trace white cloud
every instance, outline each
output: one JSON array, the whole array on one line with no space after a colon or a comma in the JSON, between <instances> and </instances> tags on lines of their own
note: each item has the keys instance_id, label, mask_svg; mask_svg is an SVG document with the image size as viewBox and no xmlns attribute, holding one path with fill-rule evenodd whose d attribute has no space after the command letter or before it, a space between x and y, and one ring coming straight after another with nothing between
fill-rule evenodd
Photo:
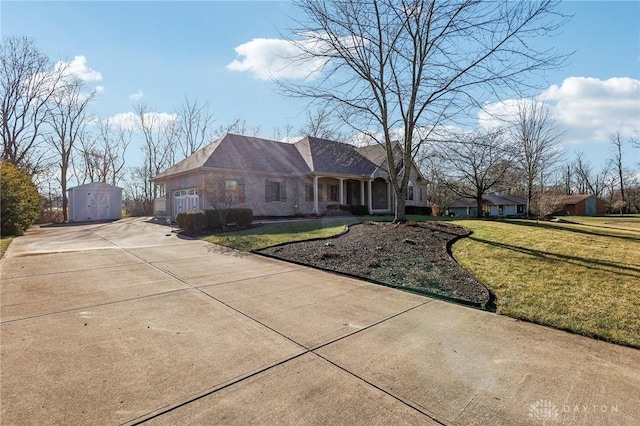
<instances>
[{"instance_id":1,"label":"white cloud","mask_svg":"<svg viewBox=\"0 0 640 426\"><path fill-rule=\"evenodd\" d=\"M231 71L250 72L255 79L268 80L273 78L304 79L317 77L327 62L323 59L299 61L301 50L295 43L281 39L273 39L257 38L236 47L235 52L239 58L228 64L226 68ZM313 48L312 42L301 42L306 44L305 48Z\"/></svg>"},{"instance_id":2,"label":"white cloud","mask_svg":"<svg viewBox=\"0 0 640 426\"><path fill-rule=\"evenodd\" d=\"M107 121L110 125L129 130L135 130L139 129L139 123L140 121L138 115L133 112L126 112L122 113L119 113L108 118ZM144 114L145 122L150 124L154 129L158 129L177 120L179 118L176 114L160 112L150 112Z\"/></svg>"},{"instance_id":3,"label":"white cloud","mask_svg":"<svg viewBox=\"0 0 640 426\"><path fill-rule=\"evenodd\" d=\"M640 80L624 77L605 80L585 77L571 77L564 80L561 85L552 85L537 98L537 102L546 102L553 108L560 128L565 131L563 138L565 143L605 142L609 140L609 135L619 130L624 136L633 135L634 131L640 130ZM479 124L485 128L501 124L500 117L507 117L515 112L519 102L527 100L511 100L485 105L485 110L479 113Z\"/></svg>"},{"instance_id":4,"label":"white cloud","mask_svg":"<svg viewBox=\"0 0 640 426\"><path fill-rule=\"evenodd\" d=\"M143 97L144 95L140 88L137 92L130 95L129 98L131 101L136 102L140 101Z\"/></svg>"},{"instance_id":5,"label":"white cloud","mask_svg":"<svg viewBox=\"0 0 640 426\"><path fill-rule=\"evenodd\" d=\"M68 62L58 61L55 66L55 71L63 70L63 75L66 77L70 77L77 78L85 82L94 81L101 81L102 77L101 73L88 67L86 63L87 62L86 57L79 55L74 57L74 59Z\"/></svg>"}]
</instances>

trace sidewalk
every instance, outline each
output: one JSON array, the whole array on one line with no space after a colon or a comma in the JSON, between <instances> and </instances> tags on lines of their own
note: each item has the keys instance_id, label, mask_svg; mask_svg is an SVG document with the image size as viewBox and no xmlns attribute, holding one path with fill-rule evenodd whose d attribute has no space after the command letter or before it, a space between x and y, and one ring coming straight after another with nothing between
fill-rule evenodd
<instances>
[{"instance_id":1,"label":"sidewalk","mask_svg":"<svg viewBox=\"0 0 640 426\"><path fill-rule=\"evenodd\" d=\"M125 219L114 223L31 229L26 236L15 239L1 263L0 424L260 424L319 424L636 425L640 423L640 351L303 267L194 240L182 240L162 226L139 219Z\"/></svg>"}]
</instances>

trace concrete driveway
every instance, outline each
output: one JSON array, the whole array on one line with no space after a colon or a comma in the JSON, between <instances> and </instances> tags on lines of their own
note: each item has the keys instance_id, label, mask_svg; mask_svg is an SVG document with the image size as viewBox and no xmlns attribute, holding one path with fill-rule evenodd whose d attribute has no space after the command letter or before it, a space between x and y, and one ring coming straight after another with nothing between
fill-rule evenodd
<instances>
[{"instance_id":1,"label":"concrete driveway","mask_svg":"<svg viewBox=\"0 0 640 426\"><path fill-rule=\"evenodd\" d=\"M138 219L126 219L114 223L35 228L14 241L1 263L1 334L0 421L1 425L50 424L335 424L620 425L640 424L640 351L603 342L323 272L176 236L166 227Z\"/></svg>"}]
</instances>

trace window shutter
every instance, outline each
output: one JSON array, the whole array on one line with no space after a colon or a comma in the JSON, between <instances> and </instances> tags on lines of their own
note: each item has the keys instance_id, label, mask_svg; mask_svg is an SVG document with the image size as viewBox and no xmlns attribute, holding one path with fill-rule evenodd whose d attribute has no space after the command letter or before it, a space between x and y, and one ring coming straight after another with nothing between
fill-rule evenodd
<instances>
[{"instance_id":1,"label":"window shutter","mask_svg":"<svg viewBox=\"0 0 640 426\"><path fill-rule=\"evenodd\" d=\"M244 179L238 179L237 182L237 198L239 202L245 202L245 190Z\"/></svg>"},{"instance_id":2,"label":"window shutter","mask_svg":"<svg viewBox=\"0 0 640 426\"><path fill-rule=\"evenodd\" d=\"M283 180L280 184L280 201L282 202L286 201L286 182L284 181Z\"/></svg>"},{"instance_id":3,"label":"window shutter","mask_svg":"<svg viewBox=\"0 0 640 426\"><path fill-rule=\"evenodd\" d=\"M271 196L271 183L269 180L265 180L265 202L270 202L272 201Z\"/></svg>"}]
</instances>

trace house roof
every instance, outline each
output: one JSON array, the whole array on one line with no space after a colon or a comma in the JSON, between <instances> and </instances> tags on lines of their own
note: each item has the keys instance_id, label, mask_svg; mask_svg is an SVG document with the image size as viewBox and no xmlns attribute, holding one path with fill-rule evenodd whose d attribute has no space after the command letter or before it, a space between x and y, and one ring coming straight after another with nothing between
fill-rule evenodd
<instances>
[{"instance_id":1,"label":"house roof","mask_svg":"<svg viewBox=\"0 0 640 426\"><path fill-rule=\"evenodd\" d=\"M356 148L358 152L375 164L383 170L388 172L386 147L380 144L376 143L371 145ZM394 142L393 150L394 160L396 163L396 173L400 173L403 166L402 149L398 142ZM414 164L413 170L418 174L419 179L424 179L418 167Z\"/></svg>"},{"instance_id":2,"label":"house roof","mask_svg":"<svg viewBox=\"0 0 640 426\"><path fill-rule=\"evenodd\" d=\"M287 173L301 173L308 172L309 168L299 152L294 145L265 139L232 134L227 134L208 145L156 176L156 179L190 171L203 167L249 171Z\"/></svg>"},{"instance_id":3,"label":"house roof","mask_svg":"<svg viewBox=\"0 0 640 426\"><path fill-rule=\"evenodd\" d=\"M387 159L386 148L379 144L376 143L371 145L360 147L357 148L357 151L362 155L378 166L380 166L385 163Z\"/></svg>"},{"instance_id":4,"label":"house roof","mask_svg":"<svg viewBox=\"0 0 640 426\"><path fill-rule=\"evenodd\" d=\"M594 195L583 194L581 195L566 195L561 198L562 202L566 205L574 205L584 200L593 196Z\"/></svg>"},{"instance_id":5,"label":"house roof","mask_svg":"<svg viewBox=\"0 0 640 426\"><path fill-rule=\"evenodd\" d=\"M511 195L506 195L495 193L491 194L483 195L483 200L490 205L498 206L499 205L526 205L526 200L522 197Z\"/></svg>"},{"instance_id":6,"label":"house roof","mask_svg":"<svg viewBox=\"0 0 640 426\"><path fill-rule=\"evenodd\" d=\"M471 198L463 198L456 201L450 205L450 208L462 208L477 207L477 204L475 199Z\"/></svg>"},{"instance_id":7,"label":"house roof","mask_svg":"<svg viewBox=\"0 0 640 426\"><path fill-rule=\"evenodd\" d=\"M487 194L483 196L483 203L494 206L505 205L526 205L526 200L523 198L518 196L497 194L496 192L492 194ZM458 208L477 207L477 201L473 198L462 198L451 204L451 207Z\"/></svg>"},{"instance_id":8,"label":"house roof","mask_svg":"<svg viewBox=\"0 0 640 426\"><path fill-rule=\"evenodd\" d=\"M364 156L359 153L354 146L349 144L311 137L307 137L295 143L296 147L305 160L310 170L317 172L324 173L354 175L363 175L370 176L375 170L377 166Z\"/></svg>"}]
</instances>

